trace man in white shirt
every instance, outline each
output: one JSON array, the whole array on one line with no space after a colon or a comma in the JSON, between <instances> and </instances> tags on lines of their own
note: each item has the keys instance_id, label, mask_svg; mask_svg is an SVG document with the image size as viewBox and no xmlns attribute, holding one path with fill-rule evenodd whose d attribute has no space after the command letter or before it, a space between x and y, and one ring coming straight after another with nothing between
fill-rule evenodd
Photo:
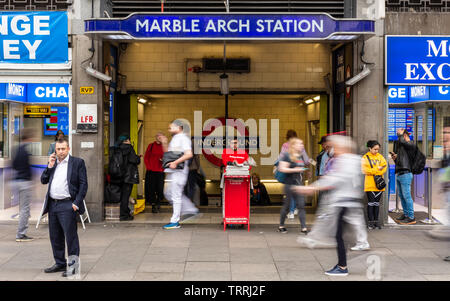
<instances>
[{"instance_id":1,"label":"man in white shirt","mask_svg":"<svg viewBox=\"0 0 450 301\"><path fill-rule=\"evenodd\" d=\"M46 273L51 273L64 271L62 276L66 277L75 273L75 269L71 265L76 262L69 262L69 267L66 271L65 245L67 244L68 254L69 258L78 258L80 251L79 242L77 232L77 222L76 217L78 213L83 214L85 210L83 202L88 188L86 169L84 160L69 155L70 147L66 138L62 138L57 141L55 145L55 152L50 156L48 165L41 176L41 184L49 184L46 197L43 214L48 213L50 238L54 257L56 263L51 267L45 270Z\"/></svg>"},{"instance_id":2,"label":"man in white shirt","mask_svg":"<svg viewBox=\"0 0 450 301\"><path fill-rule=\"evenodd\" d=\"M180 228L179 222L182 214L191 218L198 214L198 210L188 197L184 193L184 188L187 182L189 170L189 160L193 157L191 145L191 140L183 132L184 124L179 120L174 120L169 126L169 131L173 136L169 145L167 147L167 139L165 136L162 140L163 148L164 152L171 151L184 153L181 157L169 164L169 167L164 170L168 184L164 192L166 199L173 204L173 214L169 223L162 227L165 229L173 229ZM184 162L184 169L177 169L178 164L183 163ZM182 219L186 220L187 218Z\"/></svg>"}]
</instances>

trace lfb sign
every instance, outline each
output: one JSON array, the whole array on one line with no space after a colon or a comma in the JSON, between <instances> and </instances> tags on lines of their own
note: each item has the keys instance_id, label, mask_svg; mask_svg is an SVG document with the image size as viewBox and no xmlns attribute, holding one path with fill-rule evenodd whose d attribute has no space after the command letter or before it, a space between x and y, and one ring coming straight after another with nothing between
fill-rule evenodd
<instances>
[{"instance_id":1,"label":"lfb sign","mask_svg":"<svg viewBox=\"0 0 450 301\"><path fill-rule=\"evenodd\" d=\"M77 131L80 132L97 132L97 105L95 104L78 104L77 107Z\"/></svg>"},{"instance_id":2,"label":"lfb sign","mask_svg":"<svg viewBox=\"0 0 450 301\"><path fill-rule=\"evenodd\" d=\"M385 77L387 85L446 85L450 84L450 36L443 37L429 36L386 36L385 47L386 47L385 64Z\"/></svg>"},{"instance_id":3,"label":"lfb sign","mask_svg":"<svg viewBox=\"0 0 450 301\"><path fill-rule=\"evenodd\" d=\"M37 11L31 12L17 11L13 12L9 11L4 11L0 13L0 64L9 63L66 63L68 60L68 24L67 13L59 11L47 12L41 12Z\"/></svg>"}]
</instances>

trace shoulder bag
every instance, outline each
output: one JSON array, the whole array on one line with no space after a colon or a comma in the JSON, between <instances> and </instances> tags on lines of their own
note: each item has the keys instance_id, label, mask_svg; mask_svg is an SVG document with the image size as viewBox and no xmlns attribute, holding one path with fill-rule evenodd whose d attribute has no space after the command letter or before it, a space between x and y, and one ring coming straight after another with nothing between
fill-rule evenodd
<instances>
[{"instance_id":1,"label":"shoulder bag","mask_svg":"<svg viewBox=\"0 0 450 301\"><path fill-rule=\"evenodd\" d=\"M386 183L383 177L379 175L375 175L373 176L374 178L375 184L377 188L377 189L381 190L385 188L386 187ZM372 169L373 169L373 166L370 159L368 155L366 155L367 158Z\"/></svg>"}]
</instances>

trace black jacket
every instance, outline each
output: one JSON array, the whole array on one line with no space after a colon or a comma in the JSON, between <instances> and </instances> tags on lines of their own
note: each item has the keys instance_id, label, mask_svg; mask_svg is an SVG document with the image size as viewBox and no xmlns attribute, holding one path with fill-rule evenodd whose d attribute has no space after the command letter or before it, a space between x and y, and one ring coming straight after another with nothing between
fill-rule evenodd
<instances>
[{"instance_id":1,"label":"black jacket","mask_svg":"<svg viewBox=\"0 0 450 301\"><path fill-rule=\"evenodd\" d=\"M31 167L29 161L29 156L30 156L27 150L26 149L27 144L21 144L18 148L12 163L12 168L16 171L15 178L15 179L20 180L31 180L32 176Z\"/></svg>"},{"instance_id":2,"label":"black jacket","mask_svg":"<svg viewBox=\"0 0 450 301\"><path fill-rule=\"evenodd\" d=\"M133 148L132 145L122 143L119 147L124 157L125 167L125 174L123 180L124 183L133 184L139 184L139 177L138 166L140 163L140 158L136 153Z\"/></svg>"},{"instance_id":3,"label":"black jacket","mask_svg":"<svg viewBox=\"0 0 450 301\"><path fill-rule=\"evenodd\" d=\"M79 209L79 213L82 214L86 211L85 210L83 201L86 195L88 187L87 173L84 160L80 158L70 156L68 161L67 178L68 185L73 204L75 204ZM48 201L50 189L53 180L53 176L56 169L57 164L56 162L53 168L46 168L43 172L41 176L41 183L45 185L45 184L49 184L48 189L45 200L44 210L43 214L48 213Z\"/></svg>"},{"instance_id":4,"label":"black jacket","mask_svg":"<svg viewBox=\"0 0 450 301\"><path fill-rule=\"evenodd\" d=\"M257 184L259 185L255 185L252 187L256 190L260 189L259 190L259 199L258 201L258 196L255 194L253 188L251 191L251 203L254 205L270 205L271 203L269 195L264 184L262 183Z\"/></svg>"},{"instance_id":5,"label":"black jacket","mask_svg":"<svg viewBox=\"0 0 450 301\"><path fill-rule=\"evenodd\" d=\"M316 176L321 176L319 175L321 163L323 155L325 154L325 150L322 150L318 155L316 158L317 163L316 172Z\"/></svg>"},{"instance_id":6,"label":"black jacket","mask_svg":"<svg viewBox=\"0 0 450 301\"><path fill-rule=\"evenodd\" d=\"M403 171L407 171L411 172L411 160L414 156L414 152L416 147L413 141L406 141L403 136L398 136L398 140L394 141L394 148L393 152L398 155L395 161L395 174Z\"/></svg>"}]
</instances>

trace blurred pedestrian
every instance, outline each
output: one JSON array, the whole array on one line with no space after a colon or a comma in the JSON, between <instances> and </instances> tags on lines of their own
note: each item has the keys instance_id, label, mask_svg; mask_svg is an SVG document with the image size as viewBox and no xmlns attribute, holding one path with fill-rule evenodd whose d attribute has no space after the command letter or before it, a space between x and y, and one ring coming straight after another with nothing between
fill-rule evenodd
<instances>
[{"instance_id":1,"label":"blurred pedestrian","mask_svg":"<svg viewBox=\"0 0 450 301\"><path fill-rule=\"evenodd\" d=\"M387 163L384 157L379 153L380 147L380 143L374 140L370 140L366 143L369 150L362 158L362 170L365 175L364 190L366 193L368 201L367 211L368 217L368 228L372 229L376 228L381 229L379 221L379 212L380 200L385 189L386 188L381 189L377 188L375 181L374 176L383 176L387 169Z\"/></svg>"},{"instance_id":2,"label":"blurred pedestrian","mask_svg":"<svg viewBox=\"0 0 450 301\"><path fill-rule=\"evenodd\" d=\"M288 152L289 146L289 140L292 138L298 138L297 133L295 130L291 129L287 131L286 136L286 141L282 146L278 159L278 161L282 158L284 154ZM287 216L289 219L293 219L296 217L294 216L298 214L298 208L295 206L297 205L296 201L293 197L290 201L289 206L289 212ZM305 163L305 166L309 166L310 162L310 158L308 156L305 149L303 148L301 155ZM307 170L306 172L307 174L307 178L311 178L310 177L311 170Z\"/></svg>"},{"instance_id":3,"label":"blurred pedestrian","mask_svg":"<svg viewBox=\"0 0 450 301\"><path fill-rule=\"evenodd\" d=\"M63 131L62 130L58 130L55 136L55 138L54 142L51 143L49 147L48 154L46 155L50 156L53 153L55 152L55 147L56 141L57 141L65 136Z\"/></svg>"},{"instance_id":4,"label":"blurred pedestrian","mask_svg":"<svg viewBox=\"0 0 450 301\"><path fill-rule=\"evenodd\" d=\"M362 195L362 188L361 156L354 154L355 146L351 138L343 136L333 135L328 138L334 150L334 158L333 166L329 173L325 175L311 185L307 186L298 186L294 189L299 193L307 195L322 190L329 190L328 195L330 199L330 206L336 207L337 223L336 238L338 258L338 264L334 267L324 273L331 276L346 276L348 273L345 244L343 238L343 225L345 218L353 211L359 211L361 215L363 214Z\"/></svg>"},{"instance_id":5,"label":"blurred pedestrian","mask_svg":"<svg viewBox=\"0 0 450 301\"><path fill-rule=\"evenodd\" d=\"M302 155L304 149L304 145L302 140L295 137L289 139L288 151L283 153L278 166L279 171L286 174L285 185L284 187L286 195L280 214L280 223L278 231L282 233L287 233L287 229L285 227L285 220L288 213L291 199L294 199L299 210L298 214L301 226L301 233L307 234L305 203L305 198L301 195L293 191L293 188L303 185L302 178L303 173L306 169L305 166L306 164Z\"/></svg>"},{"instance_id":6,"label":"blurred pedestrian","mask_svg":"<svg viewBox=\"0 0 450 301\"><path fill-rule=\"evenodd\" d=\"M319 177L324 175L325 173L325 167L329 159L330 158L328 153L331 147L329 143L327 141L327 136L322 136L320 142L319 140L319 144L322 146L322 150L316 158L317 162L316 176Z\"/></svg>"},{"instance_id":7,"label":"blurred pedestrian","mask_svg":"<svg viewBox=\"0 0 450 301\"><path fill-rule=\"evenodd\" d=\"M145 155L144 160L146 166L145 185L145 197L146 201L152 205L152 213L158 213L160 210L160 204L164 197L164 171L162 165L162 159L164 151L162 145L162 140L165 136L162 132L158 132L155 137L155 141L148 145Z\"/></svg>"},{"instance_id":8,"label":"blurred pedestrian","mask_svg":"<svg viewBox=\"0 0 450 301\"><path fill-rule=\"evenodd\" d=\"M76 271L74 267L77 262L73 259L79 257L80 251L79 241L77 231L77 212L82 215L85 211L84 202L88 187L88 182L85 163L83 159L68 155L70 150L68 139L62 138L56 142L55 148L55 152L50 156L48 165L41 175L41 184L48 184L48 191L45 199L44 210L43 214L48 213L49 232L55 263L52 267L45 269L45 273L51 273L63 271L62 277L74 275ZM67 262L65 255L66 243L69 260L68 267L66 271Z\"/></svg>"},{"instance_id":9,"label":"blurred pedestrian","mask_svg":"<svg viewBox=\"0 0 450 301\"><path fill-rule=\"evenodd\" d=\"M16 236L16 242L28 242L34 239L31 237L27 236L28 224L30 216L30 211L32 192L32 172L30 162L30 154L27 149L30 142L32 142L33 136L33 131L29 128L22 129L21 137L21 141L13 157L12 166L14 173L13 190L15 193L15 197L19 198L19 224Z\"/></svg>"},{"instance_id":10,"label":"blurred pedestrian","mask_svg":"<svg viewBox=\"0 0 450 301\"><path fill-rule=\"evenodd\" d=\"M412 168L410 158L414 157L414 152L416 147L413 141L410 140L409 133L404 129L397 129L397 135L398 139L394 142L394 147L393 152L391 152L392 159L394 160L395 164L396 184L399 192L403 213L397 220L401 224L417 224L414 215L414 203L411 194L411 184L413 179Z\"/></svg>"},{"instance_id":11,"label":"blurred pedestrian","mask_svg":"<svg viewBox=\"0 0 450 301\"><path fill-rule=\"evenodd\" d=\"M169 145L167 147L167 138L162 140L165 152L164 156L171 157L173 158L167 163L167 167L163 164L168 182L168 184L164 191L165 196L167 200L172 203L173 209L173 214L169 223L163 226L163 229L175 229L180 228L180 220L187 220L198 216L199 211L184 193L184 188L187 182L188 175L189 171L188 160L193 157L191 144L191 140L189 138L183 131L186 125L180 120L175 120L169 124L169 133L173 135Z\"/></svg>"}]
</instances>

